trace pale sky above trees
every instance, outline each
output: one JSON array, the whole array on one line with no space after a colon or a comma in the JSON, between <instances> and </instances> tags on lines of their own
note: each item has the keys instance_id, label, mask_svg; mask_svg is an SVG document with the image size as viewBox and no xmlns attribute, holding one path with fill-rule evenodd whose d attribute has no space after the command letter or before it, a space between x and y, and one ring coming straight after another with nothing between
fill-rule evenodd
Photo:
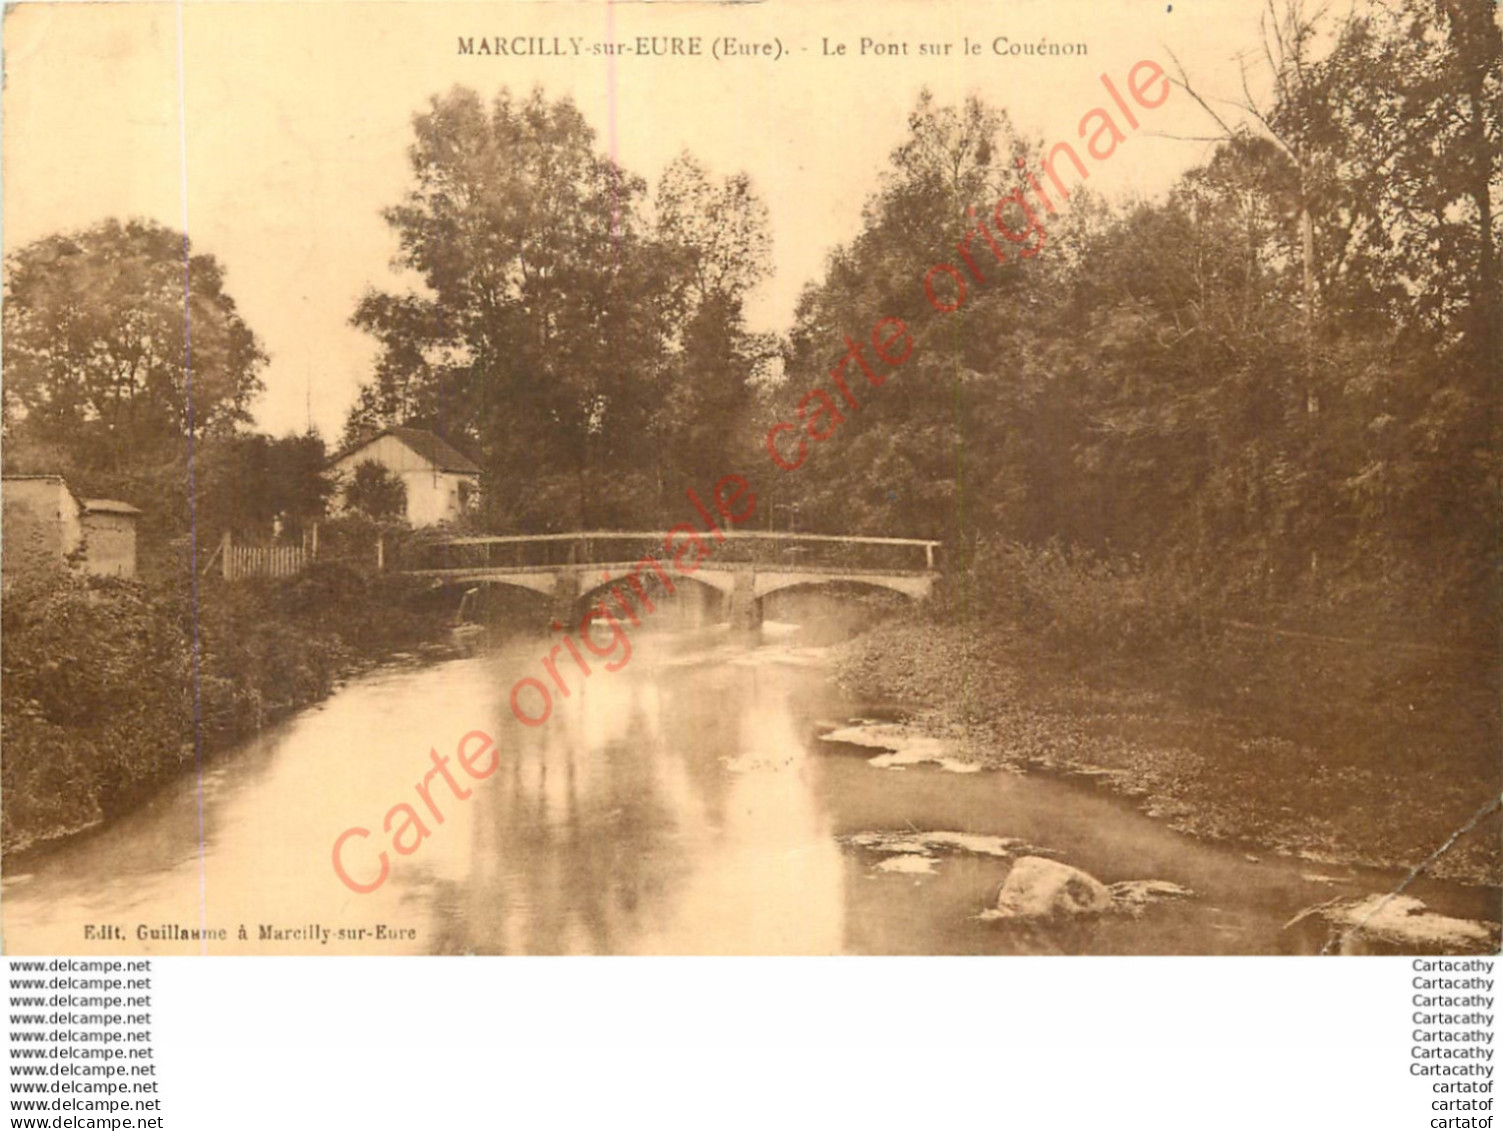
<instances>
[{"instance_id":1,"label":"pale sky above trees","mask_svg":"<svg viewBox=\"0 0 1503 1131\"><path fill-rule=\"evenodd\" d=\"M861 208L904 130L916 93L926 84L945 102L973 91L1008 110L1020 130L1048 140L1071 137L1082 114L1101 99L1100 73L1123 74L1138 59L1178 55L1205 90L1239 93L1233 56L1256 45L1259 3L1223 0L1122 14L1093 3L1009 5L1007 16L980 17L943 4L804 10L785 4L674 10L678 5L617 6L612 17L618 41L640 34L779 36L790 53L781 62L751 61L459 57L459 35L524 34L607 38L607 14L601 6L236 5L186 6L180 76L177 16L171 5L67 5L14 9L6 16L5 249L116 217L144 217L191 233L195 250L213 255L226 270L225 284L269 354L264 394L251 408L257 424L274 432L302 428L309 418L334 438L376 354L375 342L348 322L365 289L397 285L387 266L397 247L380 211L399 202L408 180L412 114L457 83L489 97L504 84L519 94L540 83L550 97L572 96L609 155L651 183L686 148L718 178L744 171L770 212L775 271L753 293L747 310L752 329L785 331L801 288L820 275L825 254L860 230ZM1091 186L1109 196L1159 193L1207 152L1207 145L1145 136L1135 135ZM856 55L862 34L887 40L983 42L983 54L969 59L863 59ZM1088 41L1087 59L1003 60L990 53L996 37ZM1191 101L1177 93L1153 124L1167 133L1205 133ZM851 58L823 57L824 38L848 41Z\"/></svg>"}]
</instances>

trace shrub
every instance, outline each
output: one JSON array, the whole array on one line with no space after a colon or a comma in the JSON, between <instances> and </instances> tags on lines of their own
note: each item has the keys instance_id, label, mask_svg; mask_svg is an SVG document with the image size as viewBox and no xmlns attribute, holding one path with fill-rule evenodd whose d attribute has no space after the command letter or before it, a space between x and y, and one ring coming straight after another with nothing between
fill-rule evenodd
<instances>
[{"instance_id":1,"label":"shrub","mask_svg":"<svg viewBox=\"0 0 1503 1131\"><path fill-rule=\"evenodd\" d=\"M1114 656L1154 650L1204 636L1208 593L1191 569L1175 562L1148 564L1137 556L1106 557L1081 548L1065 548L1055 541L1042 546L983 540L972 547L958 574L947 579L939 605L949 618L1000 619L1059 648Z\"/></svg>"},{"instance_id":2,"label":"shrub","mask_svg":"<svg viewBox=\"0 0 1503 1131\"><path fill-rule=\"evenodd\" d=\"M123 810L194 756L196 738L211 750L329 694L337 678L359 658L413 642L439 622L410 608L421 586L408 578L366 575L335 563L317 566L293 579L229 584L205 582L197 593L182 584L159 586L58 573L8 586L0 616L4 645L0 712L5 750L0 772L4 801L0 845L6 849L78 829Z\"/></svg>"}]
</instances>

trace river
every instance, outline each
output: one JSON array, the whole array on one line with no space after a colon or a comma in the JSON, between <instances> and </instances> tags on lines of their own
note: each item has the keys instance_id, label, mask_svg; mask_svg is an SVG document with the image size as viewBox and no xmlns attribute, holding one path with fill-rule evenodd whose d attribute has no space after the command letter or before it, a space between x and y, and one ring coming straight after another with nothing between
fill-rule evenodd
<instances>
[{"instance_id":1,"label":"river","mask_svg":"<svg viewBox=\"0 0 1503 1131\"><path fill-rule=\"evenodd\" d=\"M138 810L71 841L7 859L3 890L4 947L9 954L174 953L684 954L1312 953L1328 938L1313 920L1285 929L1299 910L1332 898L1391 890L1401 877L1212 845L1177 833L1085 779L997 771L959 772L940 744L919 742L897 756L827 735L879 742L885 732L859 720L887 717L880 705L851 701L828 681L824 656L789 626L769 623L751 643L714 628L638 636L631 662L614 674L599 670L540 727L521 726L507 700L517 675L536 672L545 644L518 640L440 662L397 662L353 680L324 702L211 759L202 775L186 774ZM1045 854L1108 881L1162 880L1193 892L1117 914L1034 923L983 918L1015 856ZM485 781L468 780L451 757L463 800L438 779L430 793L443 817L409 855L394 851L381 819L398 802L426 814L415 788L431 768L429 749L452 755L463 736L478 729L495 738L500 765ZM1495 917L1495 892L1421 880L1409 890L1437 911L1465 917ZM377 891L358 894L338 879L331 858L336 839L351 826L372 831L346 844L347 867L358 882L373 881L383 848L391 870ZM223 941L183 939L184 931L224 931Z\"/></svg>"}]
</instances>

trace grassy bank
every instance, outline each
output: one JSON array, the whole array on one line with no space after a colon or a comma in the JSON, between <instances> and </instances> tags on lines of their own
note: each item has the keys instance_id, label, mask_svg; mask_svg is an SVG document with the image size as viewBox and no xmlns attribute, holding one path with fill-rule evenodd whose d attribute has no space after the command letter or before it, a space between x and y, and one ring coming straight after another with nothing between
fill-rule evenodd
<instances>
[{"instance_id":1,"label":"grassy bank","mask_svg":"<svg viewBox=\"0 0 1503 1131\"><path fill-rule=\"evenodd\" d=\"M339 565L324 565L291 579L233 584L207 580L195 599L190 587L59 576L25 581L8 588L3 606L3 693L0 697L1 786L0 847L7 852L80 831L128 809L195 758L199 741L209 755L276 719L328 696L340 678L379 657L432 636L441 619L417 606L419 594L407 579L367 575Z\"/></svg>"},{"instance_id":2,"label":"grassy bank","mask_svg":"<svg viewBox=\"0 0 1503 1131\"><path fill-rule=\"evenodd\" d=\"M958 737L966 755L985 764L1041 767L1095 773L1103 786L1139 798L1144 809L1188 833L1323 860L1402 868L1417 864L1440 846L1501 788L1496 683L1475 657L1356 649L1313 640L1226 634L1193 651L1141 653L1130 660L1051 646L1016 629L967 627L912 618L885 624L837 649L837 679L859 695L911 704L922 726ZM1473 883L1503 882L1496 816L1456 843L1430 870L1435 876Z\"/></svg>"}]
</instances>

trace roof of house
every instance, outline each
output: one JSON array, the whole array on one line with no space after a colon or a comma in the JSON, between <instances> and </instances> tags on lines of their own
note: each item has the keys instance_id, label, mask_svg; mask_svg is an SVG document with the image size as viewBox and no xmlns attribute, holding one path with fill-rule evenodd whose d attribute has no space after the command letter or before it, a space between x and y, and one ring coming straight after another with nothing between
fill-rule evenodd
<instances>
[{"instance_id":1,"label":"roof of house","mask_svg":"<svg viewBox=\"0 0 1503 1131\"><path fill-rule=\"evenodd\" d=\"M422 458L435 466L438 470L467 474L479 474L482 468L433 432L423 429L399 426L388 428L346 449L334 457L330 462L338 462L385 436L389 435L399 440Z\"/></svg>"},{"instance_id":2,"label":"roof of house","mask_svg":"<svg viewBox=\"0 0 1503 1131\"><path fill-rule=\"evenodd\" d=\"M135 516L142 513L139 509L127 503L118 500L104 499L84 499L82 503L84 510L89 513L106 513Z\"/></svg>"},{"instance_id":3,"label":"roof of house","mask_svg":"<svg viewBox=\"0 0 1503 1131\"><path fill-rule=\"evenodd\" d=\"M5 473L0 479L6 487L0 487L0 496L9 497L11 491L15 490L17 485L24 482L41 483L60 486L77 508L82 506L77 495L67 483L63 475L56 473Z\"/></svg>"}]
</instances>

